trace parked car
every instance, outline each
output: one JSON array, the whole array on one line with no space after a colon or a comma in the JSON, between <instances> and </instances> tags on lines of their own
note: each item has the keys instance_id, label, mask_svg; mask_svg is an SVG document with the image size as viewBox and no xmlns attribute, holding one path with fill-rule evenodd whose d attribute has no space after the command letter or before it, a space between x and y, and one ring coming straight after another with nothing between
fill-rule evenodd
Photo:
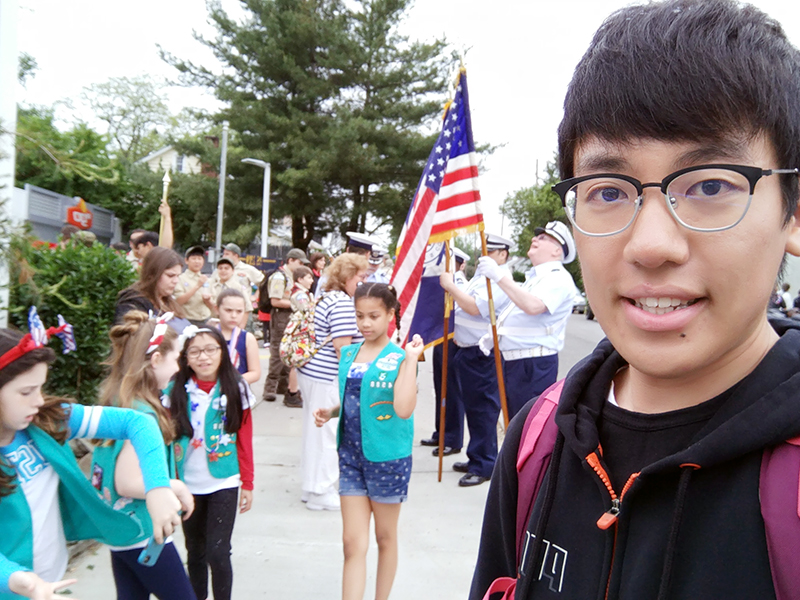
<instances>
[{"instance_id":1,"label":"parked car","mask_svg":"<svg viewBox=\"0 0 800 600\"><path fill-rule=\"evenodd\" d=\"M575 313L584 314L588 305L584 293L579 292L574 296L573 303L572 312Z\"/></svg>"}]
</instances>

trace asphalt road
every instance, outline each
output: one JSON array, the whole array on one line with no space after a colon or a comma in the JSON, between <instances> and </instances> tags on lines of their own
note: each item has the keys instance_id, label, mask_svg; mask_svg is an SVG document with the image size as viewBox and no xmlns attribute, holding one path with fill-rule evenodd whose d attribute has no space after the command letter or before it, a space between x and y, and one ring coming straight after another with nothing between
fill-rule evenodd
<instances>
[{"instance_id":1,"label":"asphalt road","mask_svg":"<svg viewBox=\"0 0 800 600\"><path fill-rule=\"evenodd\" d=\"M337 512L314 512L307 510L300 500L299 460L300 456L301 410L284 407L280 402L262 403L254 409L254 445L256 461L256 481L253 510L237 519L233 538L234 598L248 600L252 598L276 599L293 598L334 599L340 597L342 557L341 536L341 515ZM457 487L458 475L450 467L457 460L465 460L464 454L446 458L442 483L437 482L438 460L432 457L429 448L419 446L418 441L431 433L435 410L429 361L421 365L419 379L420 394L415 417L415 446L413 452L413 468L408 501L402 508L399 529L399 565L392 598L437 598L441 600L461 600L466 598L474 565L488 484L466 489ZM115 597L108 550L103 546L74 562L67 577L77 577L80 581L70 589L71 597L83 600L109 600ZM599 324L577 314L570 317L566 345L560 356L560 375L565 375L575 362L587 354L603 336ZM374 593L377 548L373 539L368 556L367 597ZM183 555L183 538L178 531L175 542ZM262 349L262 368L266 373L267 355ZM253 390L260 398L262 385L257 383Z\"/></svg>"}]
</instances>

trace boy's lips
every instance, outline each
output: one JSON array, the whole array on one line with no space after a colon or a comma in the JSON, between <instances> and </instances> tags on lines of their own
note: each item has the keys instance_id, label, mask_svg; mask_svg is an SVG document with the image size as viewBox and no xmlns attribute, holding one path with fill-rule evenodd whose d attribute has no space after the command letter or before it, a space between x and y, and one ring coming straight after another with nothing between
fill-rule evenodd
<instances>
[{"instance_id":1,"label":"boy's lips","mask_svg":"<svg viewBox=\"0 0 800 600\"><path fill-rule=\"evenodd\" d=\"M658 289L643 286L639 286L623 295L623 306L626 316L631 324L640 329L647 331L670 331L682 329L706 307L708 302L707 298L675 288L666 288Z\"/></svg>"}]
</instances>

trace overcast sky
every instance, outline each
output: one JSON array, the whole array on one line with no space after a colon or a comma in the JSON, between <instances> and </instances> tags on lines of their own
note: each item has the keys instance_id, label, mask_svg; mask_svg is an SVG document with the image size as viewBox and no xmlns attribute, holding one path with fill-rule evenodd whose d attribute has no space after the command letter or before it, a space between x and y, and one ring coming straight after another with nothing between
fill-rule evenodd
<instances>
[{"instance_id":1,"label":"overcast sky","mask_svg":"<svg viewBox=\"0 0 800 600\"><path fill-rule=\"evenodd\" d=\"M417 0L403 27L405 33L421 41L443 36L458 50L466 51L475 142L502 146L485 161L486 171L481 174L481 187L487 230L499 233L502 225L498 209L504 198L515 190L535 184L537 159L541 173L556 150L556 130L562 114L563 97L573 71L598 26L609 13L631 2L608 0ZM17 92L19 102L49 106L62 99L73 99L75 109L60 108L61 119L88 118L77 106L83 87L115 77L146 74L173 79L176 73L158 57L156 43L178 56L213 66L215 58L191 36L194 30L211 36L204 0L139 0L133 3L104 0L20 0L18 48L32 55L39 62L37 76ZM800 3L795 0L761 0L752 3L780 21L794 44L800 46ZM215 107L213 98L203 90L169 89L171 111L176 112L185 106ZM222 0L223 7L238 15L238 1ZM505 235L512 233L506 222Z\"/></svg>"}]
</instances>

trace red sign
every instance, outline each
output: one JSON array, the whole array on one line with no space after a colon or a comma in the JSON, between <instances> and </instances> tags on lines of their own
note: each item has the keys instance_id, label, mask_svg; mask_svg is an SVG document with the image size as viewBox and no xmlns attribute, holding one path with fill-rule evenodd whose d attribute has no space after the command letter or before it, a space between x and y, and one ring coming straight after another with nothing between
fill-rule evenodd
<instances>
[{"instance_id":1,"label":"red sign","mask_svg":"<svg viewBox=\"0 0 800 600\"><path fill-rule=\"evenodd\" d=\"M67 222L83 230L87 230L91 228L93 218L93 214L87 207L85 202L81 197L75 206L67 208Z\"/></svg>"}]
</instances>

